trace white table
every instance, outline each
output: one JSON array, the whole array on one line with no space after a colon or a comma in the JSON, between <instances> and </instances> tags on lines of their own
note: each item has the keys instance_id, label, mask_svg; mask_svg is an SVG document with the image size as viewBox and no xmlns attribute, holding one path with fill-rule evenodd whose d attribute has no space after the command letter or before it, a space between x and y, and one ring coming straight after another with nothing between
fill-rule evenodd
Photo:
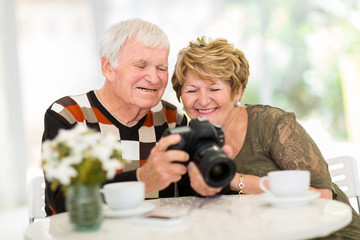
<instances>
[{"instance_id":1,"label":"white table","mask_svg":"<svg viewBox=\"0 0 360 240\"><path fill-rule=\"evenodd\" d=\"M192 197L170 198L151 200L155 205L155 209L150 213L166 215L182 215L187 217L187 223L169 227L161 227L138 225L134 223L135 217L111 218L105 218L99 231L83 233L73 232L68 213L59 214L33 223L26 230L24 239L31 240L87 240L128 239L135 240L140 239L169 240L183 239L200 240L225 239L229 240L234 239L274 239L279 240L304 239L325 236L344 227L351 222L352 216L350 207L338 201L322 199L315 199L305 206L297 208L275 208L271 206L259 195L233 195L211 198L202 198Z\"/></svg>"}]
</instances>

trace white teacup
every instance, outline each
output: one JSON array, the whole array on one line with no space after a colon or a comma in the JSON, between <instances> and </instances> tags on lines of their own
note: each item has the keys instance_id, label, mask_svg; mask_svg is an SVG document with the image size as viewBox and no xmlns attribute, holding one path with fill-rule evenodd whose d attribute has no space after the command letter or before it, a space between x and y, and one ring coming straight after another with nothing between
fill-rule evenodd
<instances>
[{"instance_id":1,"label":"white teacup","mask_svg":"<svg viewBox=\"0 0 360 240\"><path fill-rule=\"evenodd\" d=\"M306 170L282 170L278 171L274 171L270 172L265 176L260 179L259 185L262 190L267 193L271 193L278 197L295 197L304 195L308 190L310 186L310 172ZM264 184L264 180L268 180L270 191Z\"/></svg>"},{"instance_id":2,"label":"white teacup","mask_svg":"<svg viewBox=\"0 0 360 240\"><path fill-rule=\"evenodd\" d=\"M100 188L100 192L103 193L105 202L111 209L116 210L132 209L137 207L144 201L145 197L145 186L143 182L135 181L129 181L127 182L120 182L105 184L101 190Z\"/></svg>"}]
</instances>

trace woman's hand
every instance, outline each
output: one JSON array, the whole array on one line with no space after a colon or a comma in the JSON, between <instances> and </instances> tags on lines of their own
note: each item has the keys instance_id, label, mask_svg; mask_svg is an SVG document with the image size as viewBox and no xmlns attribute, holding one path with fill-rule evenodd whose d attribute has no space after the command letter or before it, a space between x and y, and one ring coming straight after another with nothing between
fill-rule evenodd
<instances>
[{"instance_id":1,"label":"woman's hand","mask_svg":"<svg viewBox=\"0 0 360 240\"><path fill-rule=\"evenodd\" d=\"M331 199L332 199L332 191L329 189L319 189L311 187L310 186L309 190L320 192L320 198Z\"/></svg>"},{"instance_id":2,"label":"woman's hand","mask_svg":"<svg viewBox=\"0 0 360 240\"><path fill-rule=\"evenodd\" d=\"M214 195L219 192L220 192L222 188L216 188L208 186L205 181L202 175L198 169L195 163L191 161L188 165L187 167L190 180L191 187L199 194L203 196L210 196Z\"/></svg>"},{"instance_id":3,"label":"woman's hand","mask_svg":"<svg viewBox=\"0 0 360 240\"><path fill-rule=\"evenodd\" d=\"M203 196L211 196L221 191L222 187L216 188L208 186L203 178L203 177L198 168L194 162L189 162L188 167L188 172L190 180L191 187L199 194ZM231 156L232 152L232 148L228 145L226 145L222 147L222 149L227 156Z\"/></svg>"}]
</instances>

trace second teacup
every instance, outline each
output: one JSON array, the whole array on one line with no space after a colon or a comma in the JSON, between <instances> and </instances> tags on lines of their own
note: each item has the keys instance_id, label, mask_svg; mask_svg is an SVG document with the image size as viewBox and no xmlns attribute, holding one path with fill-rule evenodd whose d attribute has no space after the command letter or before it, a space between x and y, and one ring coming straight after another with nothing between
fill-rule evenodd
<instances>
[{"instance_id":1,"label":"second teacup","mask_svg":"<svg viewBox=\"0 0 360 240\"><path fill-rule=\"evenodd\" d=\"M133 181L126 182L120 182L105 184L100 191L104 195L104 199L106 203L111 209L116 210L132 209L137 207L144 201L145 197L145 186L143 182Z\"/></svg>"},{"instance_id":2,"label":"second teacup","mask_svg":"<svg viewBox=\"0 0 360 240\"><path fill-rule=\"evenodd\" d=\"M279 171L274 171L270 172L265 176L260 179L260 187L264 192L271 193L278 197L295 197L300 196L306 193L310 186L310 172L306 170L281 170ZM268 180L270 191L264 184L264 180Z\"/></svg>"}]
</instances>

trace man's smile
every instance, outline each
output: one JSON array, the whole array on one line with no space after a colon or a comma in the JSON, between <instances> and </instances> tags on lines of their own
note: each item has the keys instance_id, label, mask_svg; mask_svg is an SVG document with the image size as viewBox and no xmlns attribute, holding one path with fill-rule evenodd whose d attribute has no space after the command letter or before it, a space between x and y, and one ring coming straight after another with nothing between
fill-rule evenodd
<instances>
[{"instance_id":1,"label":"man's smile","mask_svg":"<svg viewBox=\"0 0 360 240\"><path fill-rule=\"evenodd\" d=\"M155 92L158 90L154 89L149 89L140 87L136 88L145 92Z\"/></svg>"}]
</instances>

